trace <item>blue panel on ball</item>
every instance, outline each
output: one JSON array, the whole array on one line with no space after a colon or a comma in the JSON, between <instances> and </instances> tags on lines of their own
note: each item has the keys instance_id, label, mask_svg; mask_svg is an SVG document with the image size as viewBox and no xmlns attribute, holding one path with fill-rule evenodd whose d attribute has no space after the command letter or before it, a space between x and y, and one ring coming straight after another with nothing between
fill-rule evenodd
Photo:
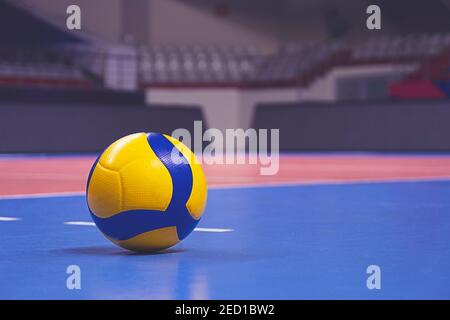
<instances>
[{"instance_id":1,"label":"blue panel on ball","mask_svg":"<svg viewBox=\"0 0 450 320\"><path fill-rule=\"evenodd\" d=\"M194 219L189 213L186 206L187 201L189 198L192 190L193 180L192 171L187 159L178 150L164 135L156 133L147 134L149 143L155 153L167 168L172 178L173 190L172 199L166 211L173 217L177 230L178 238L181 240L185 238L195 227L198 224L199 220Z\"/></svg>"},{"instance_id":2,"label":"blue panel on ball","mask_svg":"<svg viewBox=\"0 0 450 320\"><path fill-rule=\"evenodd\" d=\"M131 210L129 211L125 211L107 218L100 218L91 212L92 218L99 229L107 236L116 240L126 240L145 232L165 227L173 226L174 224L173 219L171 219L169 212L165 211L149 210Z\"/></svg>"},{"instance_id":3,"label":"blue panel on ball","mask_svg":"<svg viewBox=\"0 0 450 320\"><path fill-rule=\"evenodd\" d=\"M89 190L89 186L92 175L97 165L102 154L102 152L96 159L90 170L87 181L86 190L86 196ZM89 204L88 205L89 207Z\"/></svg>"}]
</instances>

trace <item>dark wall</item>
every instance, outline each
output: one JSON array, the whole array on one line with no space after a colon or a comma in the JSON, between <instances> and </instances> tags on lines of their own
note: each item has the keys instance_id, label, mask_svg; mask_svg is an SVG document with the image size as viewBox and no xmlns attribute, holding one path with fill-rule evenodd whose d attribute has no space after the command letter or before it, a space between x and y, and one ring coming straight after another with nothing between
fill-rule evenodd
<instances>
[{"instance_id":1,"label":"dark wall","mask_svg":"<svg viewBox=\"0 0 450 320\"><path fill-rule=\"evenodd\" d=\"M445 101L384 102L377 102L365 103L361 102L347 103L308 103L286 104L268 104L257 107L253 124L254 128L280 128L280 149L285 151L296 150L369 150L392 151L450 151L450 100Z\"/></svg>"},{"instance_id":2,"label":"dark wall","mask_svg":"<svg viewBox=\"0 0 450 320\"><path fill-rule=\"evenodd\" d=\"M115 106L105 106L93 104L74 104L70 105L52 104L6 103L0 102L0 152L90 152L103 150L106 146L122 136L137 132L150 132L170 133L177 128L185 128L193 132L193 120L204 120L199 107L138 106L129 105Z\"/></svg>"}]
</instances>

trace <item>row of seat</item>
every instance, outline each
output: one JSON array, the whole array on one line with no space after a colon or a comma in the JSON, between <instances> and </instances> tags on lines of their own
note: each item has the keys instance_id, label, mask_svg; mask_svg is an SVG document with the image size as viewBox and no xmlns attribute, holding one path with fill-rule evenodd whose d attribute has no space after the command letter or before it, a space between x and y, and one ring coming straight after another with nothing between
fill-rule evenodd
<instances>
[{"instance_id":1,"label":"row of seat","mask_svg":"<svg viewBox=\"0 0 450 320\"><path fill-rule=\"evenodd\" d=\"M117 55L117 59L133 59L134 63L122 64L121 68L129 68L137 70L140 82L144 84L199 83L226 83L296 81L309 75L340 53L347 52L347 59L352 62L366 62L383 60L396 61L404 59L419 59L429 56L434 56L450 47L450 34L422 34L391 37L376 36L363 43L350 46L339 42L326 42L305 45L288 43L275 52L267 54L252 47L232 47L224 48L217 46L169 46L139 47L131 54ZM33 52L11 53L11 51L0 51L0 76L12 76L23 77L32 76L71 79L83 79L87 73L102 78L107 59L111 60L111 53L101 48L90 46L87 51L70 48L62 53L55 50L44 52Z\"/></svg>"},{"instance_id":2,"label":"row of seat","mask_svg":"<svg viewBox=\"0 0 450 320\"><path fill-rule=\"evenodd\" d=\"M57 78L68 79L83 79L83 75L80 69L72 67L68 67L60 65L49 64L41 63L37 64L15 63L14 64L1 62L0 65L0 76L5 77L19 77L48 78L52 78L59 79Z\"/></svg>"},{"instance_id":3,"label":"row of seat","mask_svg":"<svg viewBox=\"0 0 450 320\"><path fill-rule=\"evenodd\" d=\"M169 47L163 50L153 48L139 51L139 62L142 81L147 83L176 82L218 82L253 81L257 82L264 81L282 81L296 79L313 67L328 59L331 55L341 48L333 43L302 46L290 45L283 46L279 51L271 54L265 54L240 48L225 49L222 53L218 48L207 48L203 50L188 48Z\"/></svg>"},{"instance_id":4,"label":"row of seat","mask_svg":"<svg viewBox=\"0 0 450 320\"><path fill-rule=\"evenodd\" d=\"M228 48L188 46L171 46L139 49L141 80L146 83L195 82L217 82L254 81L258 82L271 81L284 81L300 79L319 66L324 64L340 52L348 52L345 63L366 63L383 61L398 62L405 60L419 60L437 55L450 47L450 34L421 34L391 37L376 36L363 43L350 46L339 42L331 42L305 45L295 44L289 44L281 47L278 51L271 54L263 54L252 48Z\"/></svg>"},{"instance_id":5,"label":"row of seat","mask_svg":"<svg viewBox=\"0 0 450 320\"><path fill-rule=\"evenodd\" d=\"M356 46L352 50L352 58L356 60L366 60L368 61L376 59L390 59L417 58L435 55L439 53L446 48L450 47L450 33L448 34L428 34L412 35L389 37L375 37L364 43Z\"/></svg>"}]
</instances>

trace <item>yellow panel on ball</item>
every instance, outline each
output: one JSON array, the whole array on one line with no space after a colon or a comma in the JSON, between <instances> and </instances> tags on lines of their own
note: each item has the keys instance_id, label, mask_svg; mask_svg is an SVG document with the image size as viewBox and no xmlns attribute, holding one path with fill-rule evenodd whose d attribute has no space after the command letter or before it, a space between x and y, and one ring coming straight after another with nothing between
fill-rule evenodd
<instances>
[{"instance_id":1,"label":"yellow panel on ball","mask_svg":"<svg viewBox=\"0 0 450 320\"><path fill-rule=\"evenodd\" d=\"M170 174L166 168L156 156L152 150L149 154L144 157L136 159L121 169L120 172L123 192L122 199L122 211L137 209L159 210L163 211L166 210L172 197L172 182Z\"/></svg>"},{"instance_id":2,"label":"yellow panel on ball","mask_svg":"<svg viewBox=\"0 0 450 320\"><path fill-rule=\"evenodd\" d=\"M180 241L177 236L176 227L167 227L163 228L146 232L129 239L120 241L112 239L109 239L116 244L126 249L138 252L151 251L158 251L172 246L176 244Z\"/></svg>"},{"instance_id":3,"label":"yellow panel on ball","mask_svg":"<svg viewBox=\"0 0 450 320\"><path fill-rule=\"evenodd\" d=\"M119 172L114 171L103 167L99 162L95 167L95 168L90 179L89 187L89 191L87 194L88 202L91 210L98 216L102 218L106 218L122 211L121 197L122 190Z\"/></svg>"},{"instance_id":4,"label":"yellow panel on ball","mask_svg":"<svg viewBox=\"0 0 450 320\"><path fill-rule=\"evenodd\" d=\"M113 143L104 151L99 160L99 163L103 166L107 168L119 171L128 164L134 160L141 157L147 157L151 151L148 147L148 144L145 133L135 133L137 134L132 134L119 139Z\"/></svg>"}]
</instances>

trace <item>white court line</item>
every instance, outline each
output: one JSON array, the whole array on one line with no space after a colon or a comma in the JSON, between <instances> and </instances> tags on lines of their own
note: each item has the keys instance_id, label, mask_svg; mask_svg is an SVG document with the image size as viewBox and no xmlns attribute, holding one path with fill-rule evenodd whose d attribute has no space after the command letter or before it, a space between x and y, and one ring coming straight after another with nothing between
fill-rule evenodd
<instances>
[{"instance_id":1,"label":"white court line","mask_svg":"<svg viewBox=\"0 0 450 320\"><path fill-rule=\"evenodd\" d=\"M21 220L20 218L10 217L0 217L0 221L5 221L7 222L12 221L16 221Z\"/></svg>"},{"instance_id":2,"label":"white court line","mask_svg":"<svg viewBox=\"0 0 450 320\"><path fill-rule=\"evenodd\" d=\"M217 233L228 232L234 231L234 229L216 228L195 228L194 231L201 232L213 232Z\"/></svg>"},{"instance_id":3,"label":"white court line","mask_svg":"<svg viewBox=\"0 0 450 320\"><path fill-rule=\"evenodd\" d=\"M15 179L38 180L46 179L51 180L61 180L68 181L66 180L76 181L83 180L86 178L77 174L55 173L25 173L5 172L0 173L0 177L4 179Z\"/></svg>"},{"instance_id":4,"label":"white court line","mask_svg":"<svg viewBox=\"0 0 450 320\"><path fill-rule=\"evenodd\" d=\"M234 229L218 228L195 228L194 231L201 232L213 232L217 233L228 232L234 231ZM95 226L95 224L94 222L82 221L70 221L68 222L64 222L65 225L69 225L88 226Z\"/></svg>"},{"instance_id":5,"label":"white court line","mask_svg":"<svg viewBox=\"0 0 450 320\"><path fill-rule=\"evenodd\" d=\"M0 195L0 200L13 199L22 199L43 198L64 197L81 196L85 195L85 191L78 191L74 192L63 192L43 193L26 194L6 195Z\"/></svg>"},{"instance_id":6,"label":"white court line","mask_svg":"<svg viewBox=\"0 0 450 320\"><path fill-rule=\"evenodd\" d=\"M254 188L277 187L309 186L324 185L342 185L365 184L390 183L417 182L450 181L450 176L421 176L419 177L409 177L375 178L367 179L349 180L347 181L336 179L309 181L265 182L261 183L236 184L220 185L213 185L208 187L208 189L213 190L242 189ZM65 192L43 193L27 194L5 195L0 195L0 200L19 199L45 198L62 197L67 197L84 196L86 191L77 191L75 192Z\"/></svg>"},{"instance_id":7,"label":"white court line","mask_svg":"<svg viewBox=\"0 0 450 320\"><path fill-rule=\"evenodd\" d=\"M422 176L420 177L403 177L379 178L348 180L334 179L311 181L295 181L273 182L254 183L242 184L234 184L210 186L207 189L215 190L238 189L258 188L273 187L314 186L321 185L342 185L365 184L390 183L417 182L450 181L450 176Z\"/></svg>"},{"instance_id":8,"label":"white court line","mask_svg":"<svg viewBox=\"0 0 450 320\"><path fill-rule=\"evenodd\" d=\"M70 221L68 222L64 222L65 225L70 225L87 226L95 226L95 223L94 222L82 221Z\"/></svg>"}]
</instances>

